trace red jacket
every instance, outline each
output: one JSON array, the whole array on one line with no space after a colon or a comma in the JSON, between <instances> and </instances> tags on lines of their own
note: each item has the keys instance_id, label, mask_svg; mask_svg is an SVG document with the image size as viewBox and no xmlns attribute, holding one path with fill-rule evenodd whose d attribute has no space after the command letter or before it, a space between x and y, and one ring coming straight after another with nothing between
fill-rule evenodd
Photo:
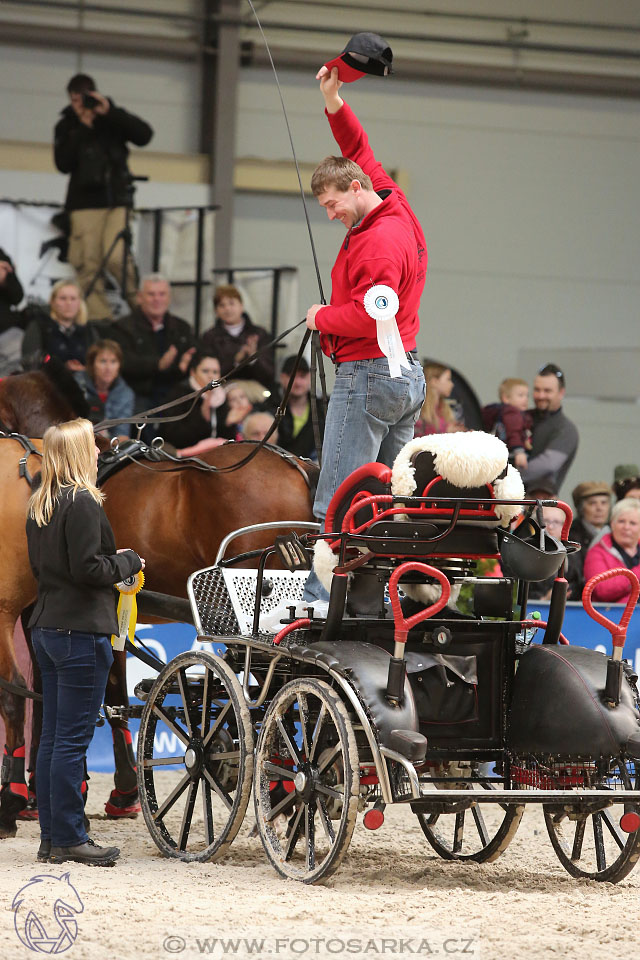
<instances>
[{"instance_id":1,"label":"red jacket","mask_svg":"<svg viewBox=\"0 0 640 960\"><path fill-rule=\"evenodd\" d=\"M373 284L385 284L397 291L400 306L395 320L406 351L415 349L419 322L418 311L425 280L427 261L426 243L421 227L404 194L375 158L366 134L352 110L345 103L336 113L327 115L335 138L344 156L355 161L372 180L374 190L383 196L383 202L351 229L344 240L332 271L332 290L330 306L323 307L316 315L315 321L320 334L323 351L340 361L375 358L384 356L377 343L376 321L368 316L363 305L364 294Z\"/></svg>"},{"instance_id":2,"label":"red jacket","mask_svg":"<svg viewBox=\"0 0 640 960\"><path fill-rule=\"evenodd\" d=\"M616 568L624 568L625 564L620 555L613 545L611 534L606 534L587 550L584 563L584 576L585 582L595 575L604 571ZM606 602L618 602L626 600L630 592L631 586L630 582L626 577L618 576L605 581L597 586L592 595L594 600ZM633 573L640 578L640 564L631 568Z\"/></svg>"}]
</instances>

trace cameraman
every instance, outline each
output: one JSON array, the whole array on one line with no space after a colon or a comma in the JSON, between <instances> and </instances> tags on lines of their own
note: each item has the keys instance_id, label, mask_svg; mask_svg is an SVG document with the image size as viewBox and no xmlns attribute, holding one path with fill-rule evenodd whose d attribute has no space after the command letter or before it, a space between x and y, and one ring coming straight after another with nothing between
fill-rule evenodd
<instances>
[{"instance_id":1,"label":"cameraman","mask_svg":"<svg viewBox=\"0 0 640 960\"><path fill-rule=\"evenodd\" d=\"M140 147L147 145L153 136L152 128L142 119L115 105L112 100L97 92L94 79L84 74L76 74L67 85L70 102L55 127L54 156L56 165L60 172L70 174L65 206L70 215L71 229L68 260L76 270L79 284L86 294L117 234L125 227L125 209L132 206L133 199L128 164L128 141ZM87 300L89 320L110 319L110 309L104 294L104 278L99 275ZM105 265L120 283L122 277L125 248L121 238L115 245ZM134 262L129 255L126 266L126 293L130 306L134 306L137 285Z\"/></svg>"}]
</instances>

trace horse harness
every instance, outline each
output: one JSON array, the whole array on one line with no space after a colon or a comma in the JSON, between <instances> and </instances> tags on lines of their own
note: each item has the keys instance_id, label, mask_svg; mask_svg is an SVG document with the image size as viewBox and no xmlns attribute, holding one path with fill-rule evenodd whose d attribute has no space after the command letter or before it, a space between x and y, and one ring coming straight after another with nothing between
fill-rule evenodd
<instances>
[{"instance_id":1,"label":"horse harness","mask_svg":"<svg viewBox=\"0 0 640 960\"><path fill-rule=\"evenodd\" d=\"M0 430L0 438L12 439L18 442L24 448L24 454L19 461L19 477L25 479L29 486L33 486L33 478L28 470L27 463L29 457L33 455L42 457L41 451L36 448L28 437L17 433Z\"/></svg>"},{"instance_id":2,"label":"horse harness","mask_svg":"<svg viewBox=\"0 0 640 960\"><path fill-rule=\"evenodd\" d=\"M149 445L142 441L131 439L123 443L115 442L110 449L101 453L98 462L98 486L102 485L112 476L131 462L146 469L154 469L147 464L162 463L175 464L162 473L180 472L189 468L211 473L229 472L209 463L196 456L180 458L168 452L160 442ZM304 479L308 490L312 489L311 480L296 456L281 448L270 444L263 444L259 441L227 441L237 445L241 443L263 446L275 453L297 470Z\"/></svg>"}]
</instances>

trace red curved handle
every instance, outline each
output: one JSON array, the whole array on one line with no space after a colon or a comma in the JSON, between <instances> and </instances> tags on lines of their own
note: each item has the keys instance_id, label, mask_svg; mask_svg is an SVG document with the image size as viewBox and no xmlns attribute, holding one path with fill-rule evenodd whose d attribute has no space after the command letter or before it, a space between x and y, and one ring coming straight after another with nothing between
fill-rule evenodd
<instances>
[{"instance_id":1,"label":"red curved handle","mask_svg":"<svg viewBox=\"0 0 640 960\"><path fill-rule=\"evenodd\" d=\"M273 637L273 645L279 645L282 640L290 633L298 629L305 629L310 627L312 621L308 618L300 618L286 625Z\"/></svg>"},{"instance_id":2,"label":"red curved handle","mask_svg":"<svg viewBox=\"0 0 640 960\"><path fill-rule=\"evenodd\" d=\"M627 629L640 592L640 583L635 573L627 568L614 568L595 575L585 585L582 596L582 603L589 616L611 633L613 646L622 648L625 642ZM594 609L591 597L595 588L599 583L617 576L624 576L630 581L631 591L621 618L618 624L605 617L598 611Z\"/></svg>"},{"instance_id":3,"label":"red curved handle","mask_svg":"<svg viewBox=\"0 0 640 960\"><path fill-rule=\"evenodd\" d=\"M408 561L397 567L393 572L389 580L389 594L394 617L395 630L394 637L395 642L405 643L409 630L418 623L429 618L441 610L448 603L451 592L451 586L447 578L442 571L427 564L417 561ZM398 591L398 583L402 576L411 571L419 571L438 580L442 588L441 596L434 604L405 619L402 613Z\"/></svg>"},{"instance_id":4,"label":"red curved handle","mask_svg":"<svg viewBox=\"0 0 640 960\"><path fill-rule=\"evenodd\" d=\"M563 511L565 515L561 536L561 541L567 541L569 536L570 529L573 519L573 513L569 505L562 501L558 500L556 503L557 507Z\"/></svg>"}]
</instances>

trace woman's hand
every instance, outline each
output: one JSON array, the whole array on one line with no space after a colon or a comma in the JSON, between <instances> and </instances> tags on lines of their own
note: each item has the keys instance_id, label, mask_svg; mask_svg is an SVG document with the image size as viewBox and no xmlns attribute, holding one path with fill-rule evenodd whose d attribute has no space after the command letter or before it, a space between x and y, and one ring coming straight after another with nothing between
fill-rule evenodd
<instances>
[{"instance_id":1,"label":"woman's hand","mask_svg":"<svg viewBox=\"0 0 640 960\"><path fill-rule=\"evenodd\" d=\"M131 548L120 548L116 550L117 554L127 552L132 552L137 553ZM138 555L141 562L141 567L143 571L145 567L145 562L144 558L143 558Z\"/></svg>"}]
</instances>

